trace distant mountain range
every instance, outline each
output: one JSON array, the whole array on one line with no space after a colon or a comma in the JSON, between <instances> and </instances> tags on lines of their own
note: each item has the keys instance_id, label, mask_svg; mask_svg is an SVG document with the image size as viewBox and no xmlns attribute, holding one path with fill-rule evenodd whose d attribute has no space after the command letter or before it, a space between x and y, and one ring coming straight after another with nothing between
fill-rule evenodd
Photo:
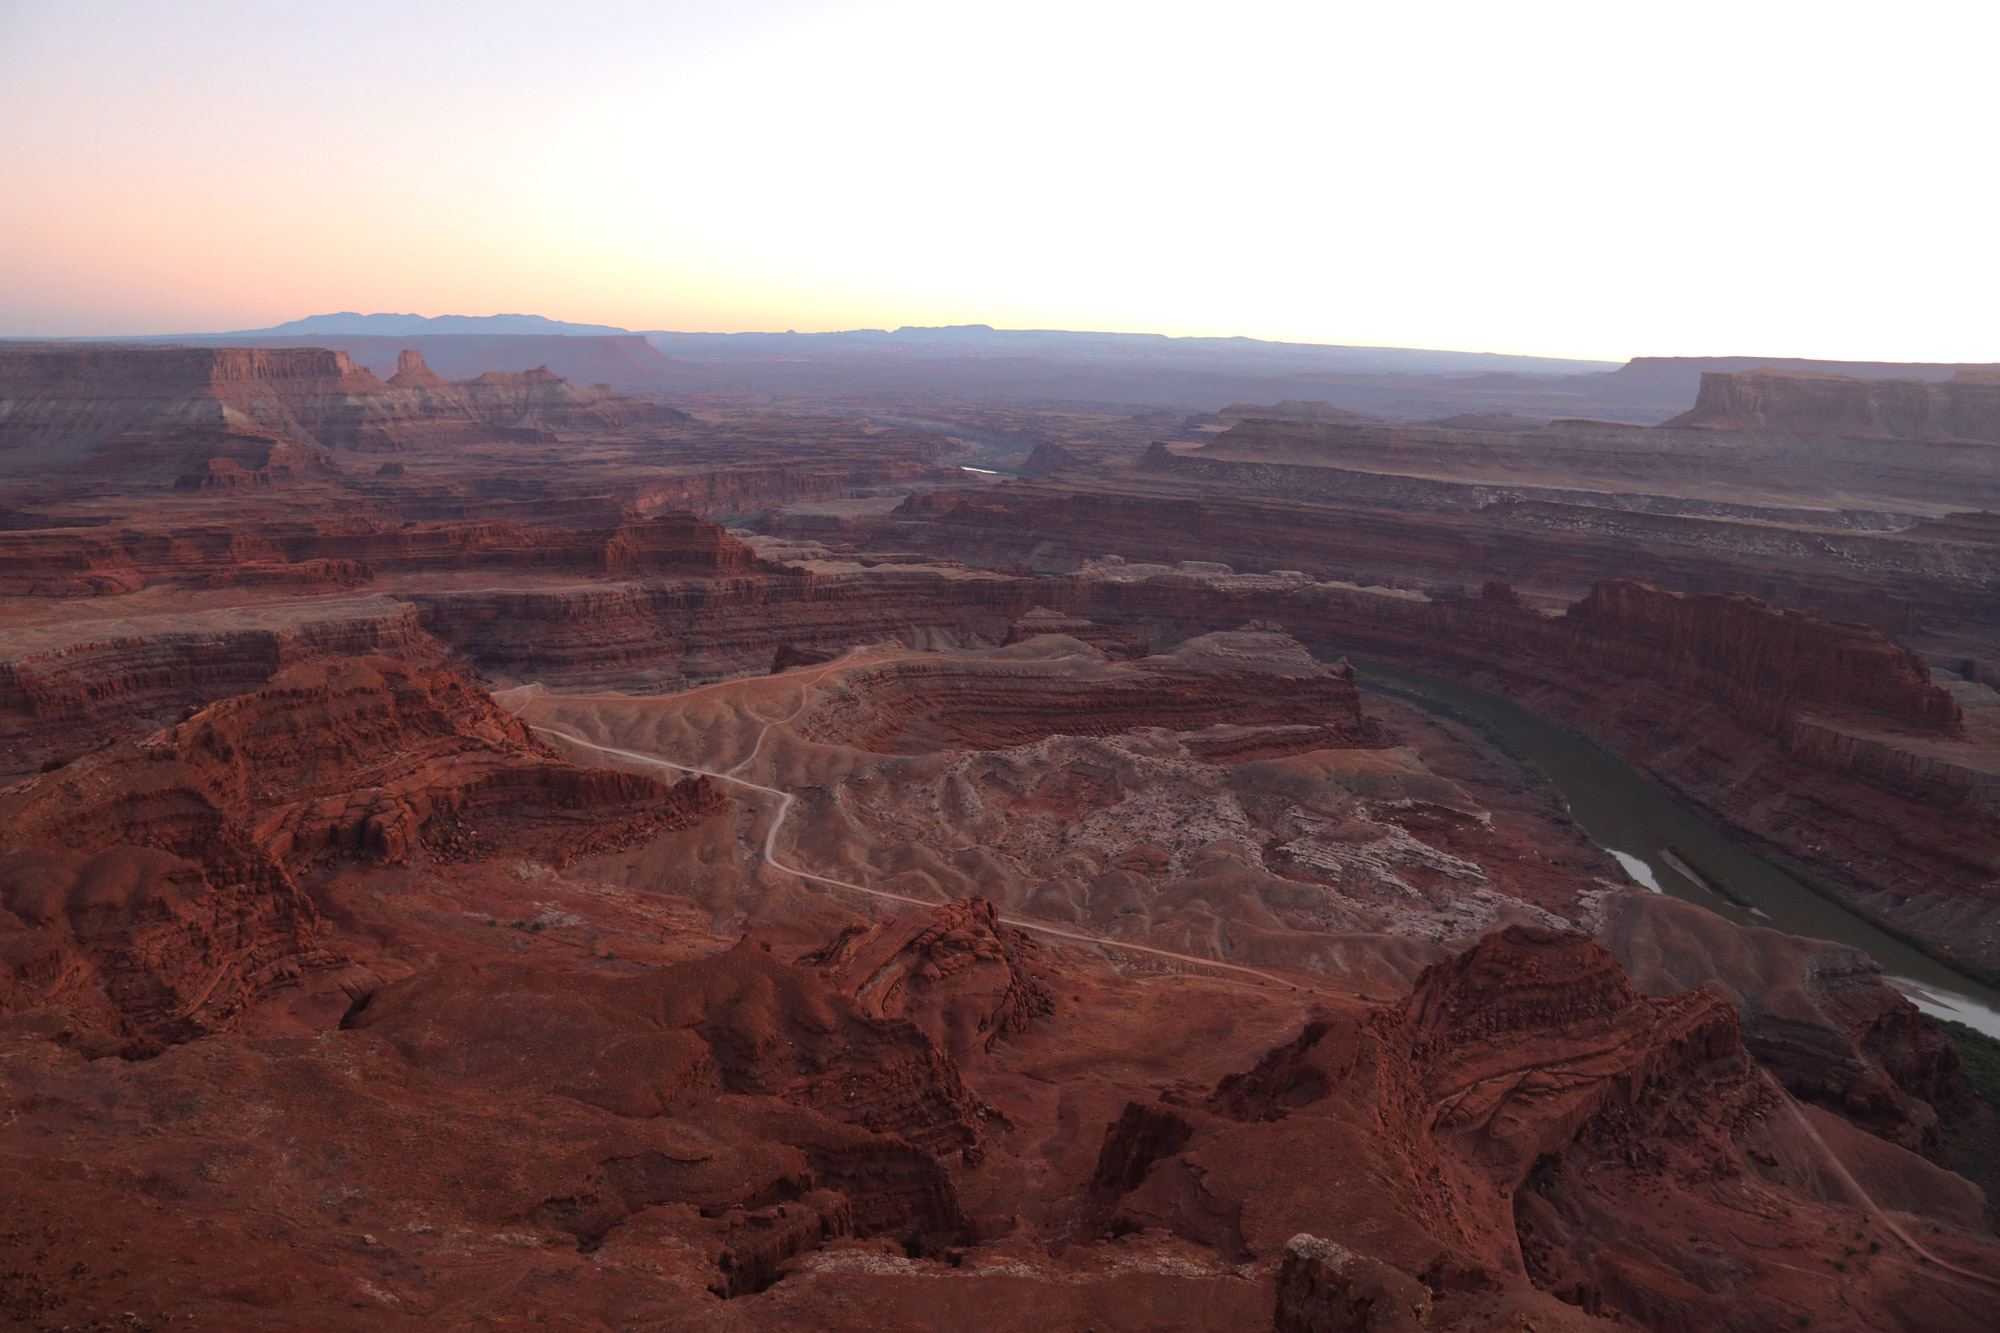
<instances>
[{"instance_id":1,"label":"distant mountain range","mask_svg":"<svg viewBox=\"0 0 2000 1333\"><path fill-rule=\"evenodd\" d=\"M1279 342L1248 338L994 328L983 324L826 332L694 333L571 323L528 313L477 316L339 312L300 319L257 331L86 340L276 347L311 345L340 348L384 373L405 349L422 351L433 370L451 380L544 367L578 384L608 383L628 393L844 403L852 409L891 414L925 402L986 400L1087 406L1092 410L1210 412L1231 403L1315 402L1400 422L1502 413L1529 420L1578 417L1651 424L1693 408L1703 373L1761 367L1872 378L1946 379L1956 365L1842 362L1750 357L1641 357L1627 364L1465 351Z\"/></svg>"},{"instance_id":2,"label":"distant mountain range","mask_svg":"<svg viewBox=\"0 0 2000 1333\"><path fill-rule=\"evenodd\" d=\"M1272 368L1281 363L1288 371L1437 375L1495 373L1562 375L1610 370L1618 363L1491 353L1276 342L1243 337L1174 337L1160 334L996 329L986 323L935 327L913 326L818 333L776 332L708 333L655 330L635 331L663 351L678 357L763 360L773 357L949 360L1028 357L1097 363L1152 363L1161 367L1218 366ZM298 319L268 328L218 334L151 337L146 341L272 338L490 336L636 336L634 331L614 326L572 323L526 313L479 316L341 312Z\"/></svg>"},{"instance_id":3,"label":"distant mountain range","mask_svg":"<svg viewBox=\"0 0 2000 1333\"><path fill-rule=\"evenodd\" d=\"M262 329L235 331L227 336L356 335L397 336L449 334L599 336L628 334L632 331L612 326L557 321L536 314L498 314L486 316L445 315L432 317L413 314L340 312L313 316Z\"/></svg>"}]
</instances>

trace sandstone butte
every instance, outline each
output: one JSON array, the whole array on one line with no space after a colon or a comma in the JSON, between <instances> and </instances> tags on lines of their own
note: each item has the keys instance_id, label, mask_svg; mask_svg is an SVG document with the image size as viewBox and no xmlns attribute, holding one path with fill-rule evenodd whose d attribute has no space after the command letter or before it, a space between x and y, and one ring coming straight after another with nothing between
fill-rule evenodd
<instances>
[{"instance_id":1,"label":"sandstone butte","mask_svg":"<svg viewBox=\"0 0 2000 1333\"><path fill-rule=\"evenodd\" d=\"M839 380L799 397L685 393L672 405L531 370L439 377L410 349L383 379L337 348L10 344L0 355L0 1322L25 1328L1414 1329L1986 1329L2000 1275L1990 1049L1926 1019L1868 954L1636 888L1542 782L1469 727L1365 688L1368 661L1402 665L1496 691L1578 729L1839 899L1974 974L2000 969L2000 440L1991 376L1851 377L1755 368L1704 375L1694 408L1655 427L1469 412L1414 424L1306 400L1134 416L989 395L877 396Z\"/></svg>"}]
</instances>

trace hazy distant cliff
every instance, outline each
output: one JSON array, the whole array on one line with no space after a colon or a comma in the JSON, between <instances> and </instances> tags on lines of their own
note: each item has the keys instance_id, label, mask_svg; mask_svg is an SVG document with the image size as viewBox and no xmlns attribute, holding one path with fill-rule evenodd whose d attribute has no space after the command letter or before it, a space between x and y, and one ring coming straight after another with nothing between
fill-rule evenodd
<instances>
[{"instance_id":1,"label":"hazy distant cliff","mask_svg":"<svg viewBox=\"0 0 2000 1333\"><path fill-rule=\"evenodd\" d=\"M2000 369L1964 368L1943 382L1914 378L1864 379L1830 375L1760 370L1737 373L1703 373L1696 407L1664 424L1671 426L1735 430L1774 436L1817 435L1877 439L2000 441Z\"/></svg>"}]
</instances>

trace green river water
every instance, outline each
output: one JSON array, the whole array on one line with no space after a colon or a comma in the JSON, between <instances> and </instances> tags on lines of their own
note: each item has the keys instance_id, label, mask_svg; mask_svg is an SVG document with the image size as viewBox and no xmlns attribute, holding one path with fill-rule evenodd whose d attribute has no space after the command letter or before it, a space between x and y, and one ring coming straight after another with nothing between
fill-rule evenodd
<instances>
[{"instance_id":1,"label":"green river water","mask_svg":"<svg viewBox=\"0 0 2000 1333\"><path fill-rule=\"evenodd\" d=\"M1355 661L1362 689L1391 694L1474 727L1515 760L1548 780L1560 792L1576 822L1644 887L1698 903L1733 920L1859 947L1880 962L1888 976L1926 1012L1962 1022L2000 1038L2000 993L1942 964L1811 889L1791 874L1748 848L1685 803L1583 735L1500 696L1419 671ZM1704 873L1749 906L1732 902L1698 881ZM1692 878L1671 864L1676 859L1695 873Z\"/></svg>"}]
</instances>

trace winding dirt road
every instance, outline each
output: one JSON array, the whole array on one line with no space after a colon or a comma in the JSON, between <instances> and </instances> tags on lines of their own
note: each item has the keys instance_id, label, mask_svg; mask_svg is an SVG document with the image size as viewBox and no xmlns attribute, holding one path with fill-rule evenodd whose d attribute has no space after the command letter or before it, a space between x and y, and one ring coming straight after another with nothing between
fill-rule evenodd
<instances>
[{"instance_id":1,"label":"winding dirt road","mask_svg":"<svg viewBox=\"0 0 2000 1333\"><path fill-rule=\"evenodd\" d=\"M779 871L807 881L855 892L881 900L922 907L935 907L937 903L810 872L784 863L776 857L776 837L795 804L793 794L737 776L735 770L750 764L771 727L780 725L790 718L767 722L750 754L729 772L706 769L639 752L600 744L564 729L530 724L532 730L593 751L685 774L702 774L776 799L777 803L765 833L762 850L763 863ZM1040 922L1005 916L999 919L1009 926L1082 945L1161 958L1204 969L1216 970L1293 990L1302 989L1297 983L1258 969L1060 929Z\"/></svg>"},{"instance_id":2,"label":"winding dirt road","mask_svg":"<svg viewBox=\"0 0 2000 1333\"><path fill-rule=\"evenodd\" d=\"M1815 1145L1836 1177L1849 1192L1854 1200L1906 1245L1923 1263L1938 1270L1992 1289L2000 1289L2000 1279L1955 1265L1938 1257L1921 1244L1895 1220L1888 1210L1878 1203L1858 1181L1826 1142L1795 1099L1766 1070L1759 1070L1768 1085L1784 1102L1796 1127L1803 1136Z\"/></svg>"},{"instance_id":3,"label":"winding dirt road","mask_svg":"<svg viewBox=\"0 0 2000 1333\"><path fill-rule=\"evenodd\" d=\"M770 730L796 719L811 700L807 697L786 717L765 722L748 754L727 771L705 769L636 751L603 745L561 728L529 724L534 731L589 750L682 774L702 774L775 799L777 803L767 826L761 851L766 866L806 881L910 906L929 907L935 903L800 869L780 861L775 852L778 834L794 805L793 794L737 775L756 758ZM1799 1132L1816 1146L1833 1172L1855 1201L1902 1241L1922 1262L1940 1272L1993 1289L2000 1289L2000 1279L1960 1267L1934 1255L1907 1231L1866 1191L1803 1113L1798 1103L1765 1070L1761 1073L1785 1103ZM1260 983L1300 990L1298 983L1258 969L1064 930L1041 922L1005 916L999 919L1009 926L1096 949L1125 951L1228 974L1256 979ZM839 664L835 662L800 680L801 685L815 683ZM709 689L736 682L718 682Z\"/></svg>"}]
</instances>

